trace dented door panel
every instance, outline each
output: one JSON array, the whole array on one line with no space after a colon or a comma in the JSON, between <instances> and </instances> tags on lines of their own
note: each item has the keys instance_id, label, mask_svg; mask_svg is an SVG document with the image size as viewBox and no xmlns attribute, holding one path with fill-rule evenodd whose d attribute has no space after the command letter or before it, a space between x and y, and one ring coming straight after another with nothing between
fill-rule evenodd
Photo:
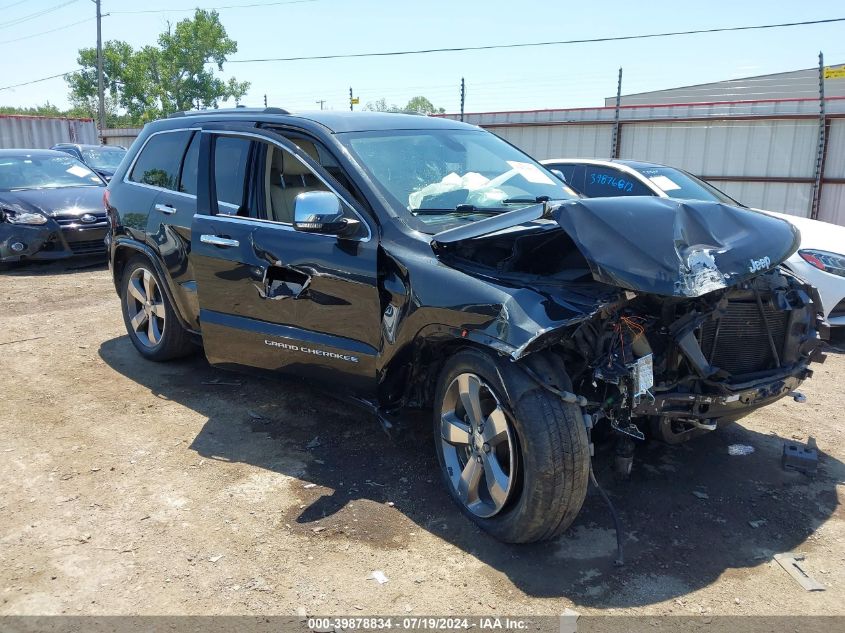
<instances>
[{"instance_id":1,"label":"dented door panel","mask_svg":"<svg viewBox=\"0 0 845 633\"><path fill-rule=\"evenodd\" d=\"M347 241L330 236L297 232L285 225L224 215L212 216L196 215L194 222L193 260L201 302L201 321L206 355L213 364L250 366L291 372L297 375L335 379L339 384L359 392L373 392L375 380L375 363L379 342L378 312L379 305L375 271L375 245L371 242ZM219 236L238 243L224 247L202 242L201 235Z\"/></svg>"}]
</instances>

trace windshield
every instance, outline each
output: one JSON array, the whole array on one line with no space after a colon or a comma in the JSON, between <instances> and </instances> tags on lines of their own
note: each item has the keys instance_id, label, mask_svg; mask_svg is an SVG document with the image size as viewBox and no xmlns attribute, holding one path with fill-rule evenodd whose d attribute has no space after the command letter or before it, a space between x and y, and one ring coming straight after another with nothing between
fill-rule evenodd
<instances>
[{"instance_id":1,"label":"windshield","mask_svg":"<svg viewBox=\"0 0 845 633\"><path fill-rule=\"evenodd\" d=\"M637 170L653 184L671 198L696 200L713 201L733 205L742 205L738 202L704 181L677 169L666 167L650 167Z\"/></svg>"},{"instance_id":2,"label":"windshield","mask_svg":"<svg viewBox=\"0 0 845 633\"><path fill-rule=\"evenodd\" d=\"M475 221L494 213L500 213L541 201L578 198L577 194L557 179L543 166L491 133L473 130L393 130L337 134L338 139L347 146L393 206L412 227L425 232L435 232L452 225Z\"/></svg>"},{"instance_id":3,"label":"windshield","mask_svg":"<svg viewBox=\"0 0 845 633\"><path fill-rule=\"evenodd\" d=\"M119 148L105 148L87 149L82 150L82 155L86 164L98 170L106 170L114 172L120 164L123 158L126 154L126 150Z\"/></svg>"},{"instance_id":4,"label":"windshield","mask_svg":"<svg viewBox=\"0 0 845 633\"><path fill-rule=\"evenodd\" d=\"M100 177L87 167L71 156L4 156L0 157L0 190L14 190L71 187L96 186L105 186Z\"/></svg>"}]
</instances>

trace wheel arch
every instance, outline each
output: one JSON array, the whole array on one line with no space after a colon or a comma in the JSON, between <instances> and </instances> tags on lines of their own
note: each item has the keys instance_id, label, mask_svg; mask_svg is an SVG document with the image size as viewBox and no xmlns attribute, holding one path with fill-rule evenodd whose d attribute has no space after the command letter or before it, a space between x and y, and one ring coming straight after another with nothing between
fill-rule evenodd
<instances>
[{"instance_id":1,"label":"wheel arch","mask_svg":"<svg viewBox=\"0 0 845 633\"><path fill-rule=\"evenodd\" d=\"M152 248L147 245L134 240L119 237L114 244L111 255L111 266L114 285L117 293L121 294L121 282L126 266L132 258L139 255L146 259L163 282L162 287L182 327L190 332L195 329L190 325L181 312L177 303L174 298L173 281L168 272L161 264Z\"/></svg>"},{"instance_id":2,"label":"wheel arch","mask_svg":"<svg viewBox=\"0 0 845 633\"><path fill-rule=\"evenodd\" d=\"M442 324L431 324L420 330L412 340L402 347L396 350L380 372L378 397L379 403L383 408L395 410L405 408L427 408L432 405L437 385L437 379L447 359L452 355L463 349L493 352L495 351L480 343L461 336L460 330Z\"/></svg>"},{"instance_id":3,"label":"wheel arch","mask_svg":"<svg viewBox=\"0 0 845 633\"><path fill-rule=\"evenodd\" d=\"M422 329L411 342L396 352L383 369L379 382L379 402L385 409L418 408L430 408L434 403L438 379L448 359L459 351L470 350L488 354L503 371L515 372L519 374L518 380L527 386L542 387L521 366L526 366L536 376L541 378L548 384L568 392L573 387L562 357L550 349L542 349L515 360L503 349L462 334L462 330L443 325L431 325Z\"/></svg>"}]
</instances>

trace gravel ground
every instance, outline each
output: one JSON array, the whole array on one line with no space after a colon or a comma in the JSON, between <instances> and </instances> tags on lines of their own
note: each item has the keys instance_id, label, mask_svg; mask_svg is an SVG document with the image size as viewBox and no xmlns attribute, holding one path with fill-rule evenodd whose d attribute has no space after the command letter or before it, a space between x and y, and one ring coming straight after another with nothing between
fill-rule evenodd
<instances>
[{"instance_id":1,"label":"gravel ground","mask_svg":"<svg viewBox=\"0 0 845 633\"><path fill-rule=\"evenodd\" d=\"M439 484L430 436L423 432L406 446L393 446L371 417L294 381L227 373L210 367L202 356L165 364L148 363L136 354L123 329L118 302L106 267L76 262L17 268L0 276L0 614L410 614L559 614L567 607L585 614L845 614L845 523L840 505L845 477L845 397L842 390L845 355L834 349L803 389L808 403L782 400L730 427L678 448L650 442L639 447L632 480L615 482L607 449L600 447L596 468L625 525L626 566L614 568L615 539L611 520L599 497L591 495L570 531L554 543L510 547L493 541L463 519ZM815 479L780 469L782 442L807 439L815 436L823 458ZM776 552L804 552L806 570L828 589L807 593L771 559ZM750 456L729 456L731 443L753 446ZM390 580L382 585L367 577L381 570Z\"/></svg>"}]
</instances>

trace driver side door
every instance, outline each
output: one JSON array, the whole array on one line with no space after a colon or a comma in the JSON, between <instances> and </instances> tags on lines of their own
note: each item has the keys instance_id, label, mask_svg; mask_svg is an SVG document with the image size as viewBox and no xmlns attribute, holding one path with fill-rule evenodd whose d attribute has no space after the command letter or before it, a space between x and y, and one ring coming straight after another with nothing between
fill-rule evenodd
<instances>
[{"instance_id":1,"label":"driver side door","mask_svg":"<svg viewBox=\"0 0 845 633\"><path fill-rule=\"evenodd\" d=\"M380 313L376 271L377 240L369 217L340 185L314 162L308 152L273 132L257 129L226 129L219 126L201 131L197 210L192 222L191 260L196 274L201 328L206 355L212 364L228 367L246 366L280 371L331 382L333 387L363 395L376 391L376 357L380 344ZM293 215L297 195L311 191L331 191L339 197L345 214L361 222L355 233L347 236L294 230ZM231 176L242 165L221 159L221 147L238 145L245 165L243 181Z\"/></svg>"}]
</instances>

